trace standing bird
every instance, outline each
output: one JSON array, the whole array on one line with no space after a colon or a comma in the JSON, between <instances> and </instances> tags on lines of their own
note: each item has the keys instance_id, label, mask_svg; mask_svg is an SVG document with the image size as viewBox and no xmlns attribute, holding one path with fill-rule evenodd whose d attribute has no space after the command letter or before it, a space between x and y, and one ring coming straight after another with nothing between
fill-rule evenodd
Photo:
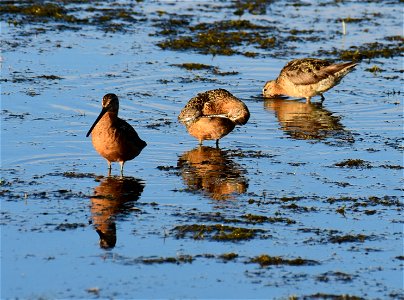
<instances>
[{"instance_id":1,"label":"standing bird","mask_svg":"<svg viewBox=\"0 0 404 300\"><path fill-rule=\"evenodd\" d=\"M120 167L121 175L123 175L123 167L125 162L134 158L139 155L143 148L148 144L140 138L134 128L125 121L118 117L119 103L118 97L114 94L110 93L104 96L102 100L102 110L101 112L88 132L86 136L87 138L92 132L92 142L96 151L108 161L108 176L111 171L111 162L120 162Z\"/></svg>"},{"instance_id":2,"label":"standing bird","mask_svg":"<svg viewBox=\"0 0 404 300\"><path fill-rule=\"evenodd\" d=\"M318 95L320 95L323 103L324 99L323 93L330 89L339 83L344 76L353 70L357 63L353 62L348 62L337 64L333 64L327 61L313 58L306 58L302 59L296 59L291 61L284 66L276 80L267 81L263 89L263 97L272 97L281 95L285 95L293 97L306 98L306 102L310 102L311 97Z\"/></svg>"},{"instance_id":3,"label":"standing bird","mask_svg":"<svg viewBox=\"0 0 404 300\"><path fill-rule=\"evenodd\" d=\"M250 116L247 106L240 100L224 89L216 89L200 93L189 101L178 116L178 120L185 125L189 134L199 140L200 146L204 140L216 140L216 145L217 147L220 139L232 131L236 125L242 125L246 124Z\"/></svg>"}]
</instances>

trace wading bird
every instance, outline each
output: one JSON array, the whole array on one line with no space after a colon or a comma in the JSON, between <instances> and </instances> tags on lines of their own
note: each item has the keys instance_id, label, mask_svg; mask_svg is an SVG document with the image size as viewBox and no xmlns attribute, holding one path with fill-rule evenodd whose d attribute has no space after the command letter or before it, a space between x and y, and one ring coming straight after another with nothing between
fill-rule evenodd
<instances>
[{"instance_id":1,"label":"wading bird","mask_svg":"<svg viewBox=\"0 0 404 300\"><path fill-rule=\"evenodd\" d=\"M247 106L240 100L224 89L216 89L201 93L189 100L189 101L179 114L178 120L185 125L189 134L198 139L200 146L204 140L216 140L216 145L217 147L220 139L232 131L236 125L242 125L246 124L250 116Z\"/></svg>"},{"instance_id":2,"label":"wading bird","mask_svg":"<svg viewBox=\"0 0 404 300\"><path fill-rule=\"evenodd\" d=\"M286 64L280 73L277 79L266 82L266 83L263 89L263 97L273 97L283 95L294 97L305 98L307 102L310 102L312 96L320 95L323 102L324 98L323 93L330 89L339 83L343 77L353 70L357 63L353 62L349 62L334 64L325 60L310 58L306 58L302 59L295 59Z\"/></svg>"},{"instance_id":3,"label":"wading bird","mask_svg":"<svg viewBox=\"0 0 404 300\"><path fill-rule=\"evenodd\" d=\"M102 100L102 108L101 112L88 132L86 136L87 138L92 133L92 142L95 149L99 154L107 160L108 164L108 175L111 171L111 162L119 162L120 166L121 175L123 175L123 168L126 161L131 160L140 154L140 153L147 144L138 135L134 128L125 121L118 117L119 103L118 97L114 94L110 93L104 96Z\"/></svg>"}]
</instances>

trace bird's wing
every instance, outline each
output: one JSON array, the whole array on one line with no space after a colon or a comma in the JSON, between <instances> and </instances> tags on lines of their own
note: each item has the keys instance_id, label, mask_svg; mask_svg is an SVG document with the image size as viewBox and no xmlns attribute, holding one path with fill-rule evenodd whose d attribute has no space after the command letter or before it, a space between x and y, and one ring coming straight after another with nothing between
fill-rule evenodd
<instances>
[{"instance_id":1,"label":"bird's wing","mask_svg":"<svg viewBox=\"0 0 404 300\"><path fill-rule=\"evenodd\" d=\"M334 74L333 69L334 71L333 65L327 61L315 59L305 59L307 60L292 61L289 63L282 69L280 77L283 79L288 80L297 85L305 85L318 83L320 81L325 79Z\"/></svg>"},{"instance_id":2,"label":"bird's wing","mask_svg":"<svg viewBox=\"0 0 404 300\"><path fill-rule=\"evenodd\" d=\"M212 117L217 117L228 118L228 112L229 108L233 106L235 102L241 102L239 100L226 90L222 89L215 89L204 93L202 97L204 99L203 104L203 108L202 110L203 116Z\"/></svg>"},{"instance_id":3,"label":"bird's wing","mask_svg":"<svg viewBox=\"0 0 404 300\"><path fill-rule=\"evenodd\" d=\"M134 141L138 141L141 140L138 134L134 128L128 123L125 121L121 119L118 119L118 121L117 128L120 130L117 130L117 133L121 133L124 134L125 139Z\"/></svg>"}]
</instances>

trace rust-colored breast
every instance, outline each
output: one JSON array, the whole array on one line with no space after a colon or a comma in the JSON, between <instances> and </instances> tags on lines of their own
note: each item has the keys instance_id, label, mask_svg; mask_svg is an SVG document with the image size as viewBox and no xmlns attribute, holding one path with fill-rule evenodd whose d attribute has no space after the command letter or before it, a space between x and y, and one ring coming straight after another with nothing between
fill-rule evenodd
<instances>
[{"instance_id":1,"label":"rust-colored breast","mask_svg":"<svg viewBox=\"0 0 404 300\"><path fill-rule=\"evenodd\" d=\"M110 162L116 162L127 161L132 159L139 155L142 150L146 145L146 143L140 139L135 130L129 124L110 113L106 113L93 129L92 134L92 142L97 152L107 160Z\"/></svg>"},{"instance_id":2,"label":"rust-colored breast","mask_svg":"<svg viewBox=\"0 0 404 300\"><path fill-rule=\"evenodd\" d=\"M234 129L235 125L231 120L227 118L217 117L201 117L196 121L191 124L187 127L189 134L193 136L200 141L207 140L217 140L221 138L229 133Z\"/></svg>"}]
</instances>

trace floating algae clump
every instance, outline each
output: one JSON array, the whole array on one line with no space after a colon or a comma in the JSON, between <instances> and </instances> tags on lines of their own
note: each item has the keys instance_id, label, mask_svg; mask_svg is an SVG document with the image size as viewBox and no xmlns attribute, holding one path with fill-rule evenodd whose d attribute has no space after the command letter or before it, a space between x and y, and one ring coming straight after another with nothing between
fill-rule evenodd
<instances>
[{"instance_id":1,"label":"floating algae clump","mask_svg":"<svg viewBox=\"0 0 404 300\"><path fill-rule=\"evenodd\" d=\"M0 7L0 14L20 14L28 16L34 19L51 19L60 20L68 22L75 22L78 20L74 16L68 15L66 10L62 7L58 5L50 3L44 3L42 4L37 4L17 6L12 4L6 5Z\"/></svg>"},{"instance_id":2,"label":"floating algae clump","mask_svg":"<svg viewBox=\"0 0 404 300\"><path fill-rule=\"evenodd\" d=\"M172 230L176 232L176 238L183 238L187 236L187 235L191 235L193 239L203 239L207 238L212 240L221 241L235 241L248 240L256 237L257 233L262 233L266 231L259 229L253 229L238 227L229 226L218 224L213 225L195 224L191 224L189 225L183 225L177 226Z\"/></svg>"},{"instance_id":3,"label":"floating algae clump","mask_svg":"<svg viewBox=\"0 0 404 300\"><path fill-rule=\"evenodd\" d=\"M246 220L248 223L252 223L256 224L257 223L277 223L277 222L289 224L294 224L297 222L295 221L287 218L277 217L269 217L260 215L247 214L242 216L242 218Z\"/></svg>"},{"instance_id":4,"label":"floating algae clump","mask_svg":"<svg viewBox=\"0 0 404 300\"><path fill-rule=\"evenodd\" d=\"M200 63L184 63L180 64L174 64L174 66L180 67L185 69L188 70L210 70L214 68L213 66Z\"/></svg>"},{"instance_id":5,"label":"floating algae clump","mask_svg":"<svg viewBox=\"0 0 404 300\"><path fill-rule=\"evenodd\" d=\"M391 37L387 37L384 39L390 42L388 43L375 42L371 43L366 43L359 46L352 46L346 50L340 50L335 48L330 51L318 51L323 55L327 55L338 56L342 60L360 60L364 59L385 58L389 58L399 56L403 53L404 49L403 42L403 37L392 36Z\"/></svg>"},{"instance_id":6,"label":"floating algae clump","mask_svg":"<svg viewBox=\"0 0 404 300\"><path fill-rule=\"evenodd\" d=\"M367 239L369 239L369 237L365 235L361 234L355 235L347 234L349 235L337 236L331 236L328 240L332 243L338 243L355 242L363 242Z\"/></svg>"},{"instance_id":7,"label":"floating algae clump","mask_svg":"<svg viewBox=\"0 0 404 300\"><path fill-rule=\"evenodd\" d=\"M251 14L256 15L265 15L267 11L267 7L271 2L272 1L262 0L253 0L255 1L247 0L240 0L238 1L234 1L232 8L235 9L234 14L235 15L239 15L239 16L243 15L246 11Z\"/></svg>"},{"instance_id":8,"label":"floating algae clump","mask_svg":"<svg viewBox=\"0 0 404 300\"><path fill-rule=\"evenodd\" d=\"M153 264L172 263L178 264L185 263L192 263L194 259L192 256L188 255L181 255L177 257L161 257L143 258L142 257L141 262L145 264Z\"/></svg>"},{"instance_id":9,"label":"floating algae clump","mask_svg":"<svg viewBox=\"0 0 404 300\"><path fill-rule=\"evenodd\" d=\"M371 165L367 162L361 159L348 159L341 162L335 164L335 166L339 167L358 168L371 168Z\"/></svg>"},{"instance_id":10,"label":"floating algae clump","mask_svg":"<svg viewBox=\"0 0 404 300\"><path fill-rule=\"evenodd\" d=\"M224 21L219 21L211 23L200 23L194 26L187 26L183 28L178 28L172 29L168 35L166 31L157 33L168 37L163 41L157 44L161 49L180 50L194 50L203 54L226 55L240 54L241 52L235 49L235 47L246 45L254 45L259 48L265 49L275 47L277 40L273 37L268 37L270 31L269 27L257 25L247 20L228 20ZM165 28L165 25L160 23L161 27Z\"/></svg>"},{"instance_id":11,"label":"floating algae clump","mask_svg":"<svg viewBox=\"0 0 404 300\"><path fill-rule=\"evenodd\" d=\"M225 253L219 256L219 258L223 259L224 261L228 261L236 259L238 256L238 254L231 252L229 253Z\"/></svg>"},{"instance_id":12,"label":"floating algae clump","mask_svg":"<svg viewBox=\"0 0 404 300\"><path fill-rule=\"evenodd\" d=\"M252 258L249 262L255 263L259 263L261 267L264 267L272 265L289 265L294 266L311 265L315 265L319 263L313 260L308 260L300 258L292 259L285 259L281 257L277 256L270 256L265 254Z\"/></svg>"}]
</instances>

